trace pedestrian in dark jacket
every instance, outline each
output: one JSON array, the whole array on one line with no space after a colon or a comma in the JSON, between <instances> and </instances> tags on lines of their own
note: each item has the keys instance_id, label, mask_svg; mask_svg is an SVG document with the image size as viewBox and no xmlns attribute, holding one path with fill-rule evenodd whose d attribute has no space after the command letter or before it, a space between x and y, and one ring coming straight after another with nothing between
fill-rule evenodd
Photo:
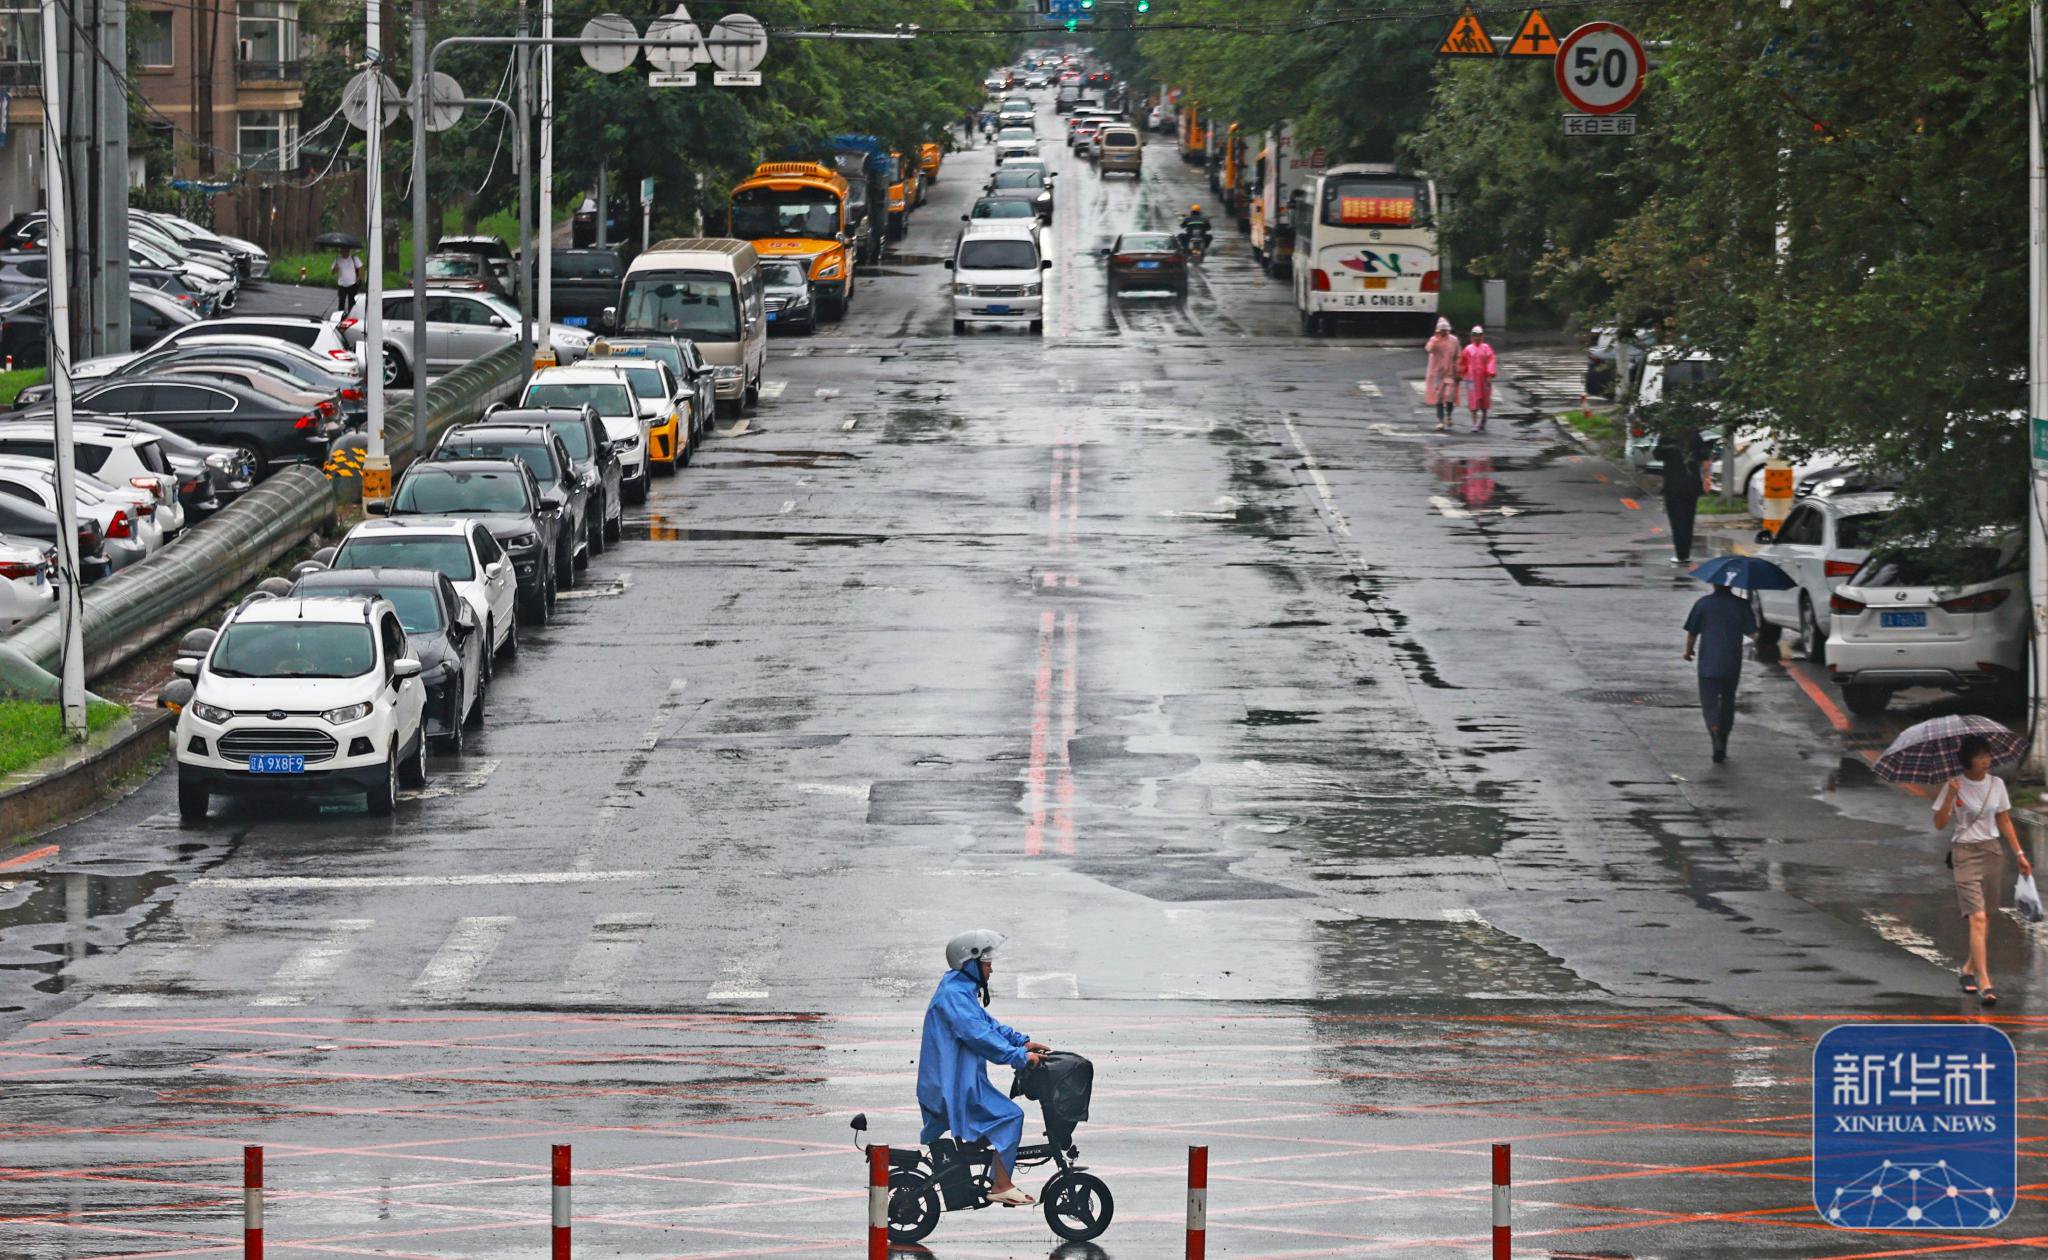
<instances>
[{"instance_id":1,"label":"pedestrian in dark jacket","mask_svg":"<svg viewBox=\"0 0 2048 1260\"><path fill-rule=\"evenodd\" d=\"M1697 502L1705 491L1712 446L1695 430L1687 428L1665 433L1654 450L1662 465L1663 499L1674 552L1673 564L1690 564Z\"/></svg>"},{"instance_id":2,"label":"pedestrian in dark jacket","mask_svg":"<svg viewBox=\"0 0 2048 1260\"><path fill-rule=\"evenodd\" d=\"M1695 602L1684 624L1686 637L1683 660L1697 660L1698 684L1702 711L1712 744L1712 760L1717 763L1726 761L1728 740L1734 717L1744 640L1756 637L1757 625L1750 603L1723 583Z\"/></svg>"}]
</instances>

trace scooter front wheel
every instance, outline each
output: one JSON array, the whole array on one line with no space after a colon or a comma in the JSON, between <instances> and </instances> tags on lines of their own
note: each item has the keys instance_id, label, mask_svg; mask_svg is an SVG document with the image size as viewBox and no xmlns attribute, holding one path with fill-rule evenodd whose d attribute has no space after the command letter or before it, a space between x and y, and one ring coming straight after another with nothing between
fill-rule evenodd
<instances>
[{"instance_id":1,"label":"scooter front wheel","mask_svg":"<svg viewBox=\"0 0 2048 1260\"><path fill-rule=\"evenodd\" d=\"M1059 1236L1070 1241L1089 1241L1101 1235L1110 1225L1114 1210L1113 1198L1107 1185L1099 1178L1086 1172L1062 1172L1048 1181L1041 1193L1044 1214L1050 1228Z\"/></svg>"},{"instance_id":2,"label":"scooter front wheel","mask_svg":"<svg viewBox=\"0 0 2048 1260\"><path fill-rule=\"evenodd\" d=\"M888 1234L891 1243L907 1245L920 1242L935 1229L942 1209L937 1189L923 1175L907 1170L898 1170L891 1173L889 1181Z\"/></svg>"}]
</instances>

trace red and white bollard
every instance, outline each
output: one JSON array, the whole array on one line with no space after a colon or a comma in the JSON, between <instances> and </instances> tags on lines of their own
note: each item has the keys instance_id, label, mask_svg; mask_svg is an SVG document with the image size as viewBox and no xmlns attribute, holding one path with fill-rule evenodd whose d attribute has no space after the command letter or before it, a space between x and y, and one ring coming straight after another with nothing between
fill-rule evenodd
<instances>
[{"instance_id":1,"label":"red and white bollard","mask_svg":"<svg viewBox=\"0 0 2048 1260\"><path fill-rule=\"evenodd\" d=\"M1511 1196L1510 1145L1503 1143L1492 1145L1492 1255L1495 1260L1508 1260L1511 1256Z\"/></svg>"},{"instance_id":2,"label":"red and white bollard","mask_svg":"<svg viewBox=\"0 0 2048 1260\"><path fill-rule=\"evenodd\" d=\"M869 1166L868 1219L868 1260L888 1260L889 1252L888 1224L890 1148L884 1145L870 1145L868 1149Z\"/></svg>"},{"instance_id":3,"label":"red and white bollard","mask_svg":"<svg viewBox=\"0 0 2048 1260\"><path fill-rule=\"evenodd\" d=\"M1203 1260L1206 1248L1206 1229L1208 1154L1208 1147L1191 1145L1188 1149L1188 1177L1186 1215L1186 1260Z\"/></svg>"},{"instance_id":4,"label":"red and white bollard","mask_svg":"<svg viewBox=\"0 0 2048 1260\"><path fill-rule=\"evenodd\" d=\"M566 1260L570 1257L571 1221L571 1147L565 1143L552 1146L551 1232L552 1260Z\"/></svg>"},{"instance_id":5,"label":"red and white bollard","mask_svg":"<svg viewBox=\"0 0 2048 1260\"><path fill-rule=\"evenodd\" d=\"M256 1145L244 1146L243 1159L244 1189L244 1248L245 1260L263 1260L263 1147Z\"/></svg>"}]
</instances>

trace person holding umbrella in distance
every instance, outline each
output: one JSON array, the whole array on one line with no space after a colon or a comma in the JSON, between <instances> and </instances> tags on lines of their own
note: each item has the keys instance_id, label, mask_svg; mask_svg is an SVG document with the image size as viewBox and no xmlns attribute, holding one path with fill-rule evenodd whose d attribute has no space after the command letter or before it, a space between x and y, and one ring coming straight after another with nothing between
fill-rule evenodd
<instances>
[{"instance_id":1,"label":"person holding umbrella in distance","mask_svg":"<svg viewBox=\"0 0 2048 1260\"><path fill-rule=\"evenodd\" d=\"M2015 897L2023 913L2039 918L2040 902L2033 889L2031 864L2010 817L2010 800L2004 781L1990 773L1993 764L2018 760L2027 741L1997 722L1975 715L1950 715L1923 722L1903 732L1873 766L1878 776L1894 783L1943 784L1932 805L1935 829L1950 829L1948 858L1959 909L1968 923L1968 958L1959 976L1962 989L1990 1007L1999 1001L1988 972L1988 936L1990 915L2001 904L2005 848L2011 849L2021 878Z\"/></svg>"},{"instance_id":2,"label":"person holding umbrella in distance","mask_svg":"<svg viewBox=\"0 0 2048 1260\"><path fill-rule=\"evenodd\" d=\"M1735 713L1735 699L1740 677L1743 642L1756 637L1758 628L1750 602L1731 589L1792 589L1796 584L1790 576L1771 562L1751 557L1731 555L1711 560L1691 571L1690 577L1712 584L1713 591L1696 601L1683 624L1686 636L1682 659L1697 662L1700 703L1712 746L1712 761L1724 763Z\"/></svg>"},{"instance_id":3,"label":"person holding umbrella in distance","mask_svg":"<svg viewBox=\"0 0 2048 1260\"><path fill-rule=\"evenodd\" d=\"M329 269L336 283L338 313L345 316L353 300L362 291L362 271L364 263L359 251L362 246L355 236L342 232L329 232L317 237L314 242L317 247L334 249L338 251Z\"/></svg>"}]
</instances>

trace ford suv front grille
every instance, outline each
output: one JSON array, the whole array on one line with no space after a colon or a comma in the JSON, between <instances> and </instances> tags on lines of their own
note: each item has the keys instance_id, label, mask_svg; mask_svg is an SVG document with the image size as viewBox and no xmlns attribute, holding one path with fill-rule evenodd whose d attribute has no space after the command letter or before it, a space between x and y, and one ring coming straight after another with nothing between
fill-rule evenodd
<instances>
[{"instance_id":1,"label":"ford suv front grille","mask_svg":"<svg viewBox=\"0 0 2048 1260\"><path fill-rule=\"evenodd\" d=\"M318 729L254 727L234 730L222 736L217 745L221 756L227 759L246 762L256 754L302 755L309 765L334 758L337 751L337 741L330 735Z\"/></svg>"}]
</instances>

